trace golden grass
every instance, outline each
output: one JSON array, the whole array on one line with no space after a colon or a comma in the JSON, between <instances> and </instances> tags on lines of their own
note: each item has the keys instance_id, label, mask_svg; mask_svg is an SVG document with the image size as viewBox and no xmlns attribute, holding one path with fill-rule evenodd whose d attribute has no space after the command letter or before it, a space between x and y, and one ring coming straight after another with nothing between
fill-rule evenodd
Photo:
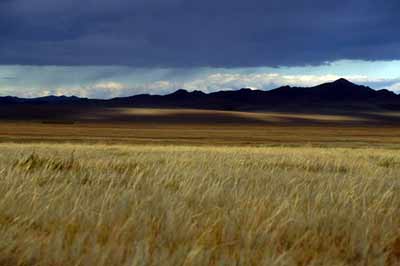
<instances>
[{"instance_id":1,"label":"golden grass","mask_svg":"<svg viewBox=\"0 0 400 266\"><path fill-rule=\"evenodd\" d=\"M382 149L313 148L307 147L236 148L230 147L81 145L63 144L0 144L0 265L179 265L398 265L400 261L400 155L397 151Z\"/></svg>"},{"instance_id":2,"label":"golden grass","mask_svg":"<svg viewBox=\"0 0 400 266\"><path fill-rule=\"evenodd\" d=\"M47 124L28 122L0 122L0 142L60 142L89 143L136 144L150 144L224 146L230 145L241 146L302 146L307 145L328 147L384 147L394 149L400 148L400 126L343 126L335 125L295 126L236 124L193 124L189 125L181 124L133 123L84 123L80 122L75 124Z\"/></svg>"}]
</instances>

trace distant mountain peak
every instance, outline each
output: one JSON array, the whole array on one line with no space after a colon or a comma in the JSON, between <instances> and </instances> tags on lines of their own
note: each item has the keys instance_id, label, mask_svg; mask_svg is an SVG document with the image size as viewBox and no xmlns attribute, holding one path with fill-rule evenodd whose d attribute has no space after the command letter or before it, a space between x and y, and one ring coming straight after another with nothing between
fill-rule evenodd
<instances>
[{"instance_id":1,"label":"distant mountain peak","mask_svg":"<svg viewBox=\"0 0 400 266\"><path fill-rule=\"evenodd\" d=\"M242 88L238 91L245 92L250 92L254 90L252 88L244 87L246 88Z\"/></svg>"},{"instance_id":2,"label":"distant mountain peak","mask_svg":"<svg viewBox=\"0 0 400 266\"><path fill-rule=\"evenodd\" d=\"M344 78L341 78L337 80L332 82L332 84L339 85L357 85Z\"/></svg>"},{"instance_id":3,"label":"distant mountain peak","mask_svg":"<svg viewBox=\"0 0 400 266\"><path fill-rule=\"evenodd\" d=\"M332 91L330 90L341 91L343 92L341 93L345 93L349 91L354 91L354 90L358 91L362 90L365 91L372 90L371 88L361 85L356 84L346 79L342 78L339 79L332 82L328 82L323 84L312 87L313 88Z\"/></svg>"},{"instance_id":4,"label":"distant mountain peak","mask_svg":"<svg viewBox=\"0 0 400 266\"><path fill-rule=\"evenodd\" d=\"M187 90L183 89L180 89L176 90L176 91L171 94L173 95L185 95L189 93Z\"/></svg>"}]
</instances>

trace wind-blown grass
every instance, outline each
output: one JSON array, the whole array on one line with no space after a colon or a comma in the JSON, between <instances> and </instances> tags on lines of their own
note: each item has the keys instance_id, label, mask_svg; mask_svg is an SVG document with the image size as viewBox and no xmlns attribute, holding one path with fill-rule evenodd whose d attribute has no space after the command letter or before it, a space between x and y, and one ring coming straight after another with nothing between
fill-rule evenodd
<instances>
[{"instance_id":1,"label":"wind-blown grass","mask_svg":"<svg viewBox=\"0 0 400 266\"><path fill-rule=\"evenodd\" d=\"M299 147L295 148L254 148L167 146L129 146L22 144L0 144L0 265L242 265L397 265L400 261L400 155L396 150L372 149L347 149Z\"/></svg>"}]
</instances>

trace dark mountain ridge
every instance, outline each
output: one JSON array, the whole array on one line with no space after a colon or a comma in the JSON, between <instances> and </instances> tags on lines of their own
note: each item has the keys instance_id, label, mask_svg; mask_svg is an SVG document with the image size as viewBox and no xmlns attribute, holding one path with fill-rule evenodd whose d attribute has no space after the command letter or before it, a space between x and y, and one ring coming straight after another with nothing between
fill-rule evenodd
<instances>
[{"instance_id":1,"label":"dark mountain ridge","mask_svg":"<svg viewBox=\"0 0 400 266\"><path fill-rule=\"evenodd\" d=\"M22 105L76 105L122 107L143 107L174 108L192 108L207 109L230 110L253 110L290 109L330 108L383 109L396 109L400 110L400 96L388 90L374 90L368 87L356 84L344 79L340 79L333 82L326 83L312 87L297 87L285 86L266 91L245 88L238 90L207 93L196 91L191 92L181 89L166 95L157 95L143 94L127 97L120 97L106 100L82 98L74 96L69 97L65 96L50 96L28 99L8 96L4 97L0 97L0 105L6 105L13 104Z\"/></svg>"}]
</instances>

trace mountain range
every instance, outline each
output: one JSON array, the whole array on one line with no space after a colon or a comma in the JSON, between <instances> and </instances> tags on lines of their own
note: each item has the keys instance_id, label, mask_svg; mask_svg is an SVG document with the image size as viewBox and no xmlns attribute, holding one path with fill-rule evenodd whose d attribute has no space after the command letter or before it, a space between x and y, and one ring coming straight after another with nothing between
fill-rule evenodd
<instances>
[{"instance_id":1,"label":"mountain range","mask_svg":"<svg viewBox=\"0 0 400 266\"><path fill-rule=\"evenodd\" d=\"M369 109L400 110L400 96L391 91L385 89L379 90L375 90L365 86L355 84L345 79L340 79L333 82L326 83L312 87L295 87L285 86L266 91L260 90L254 90L247 88L236 90L207 93L196 91L191 92L181 89L166 95L158 95L142 94L133 96L108 99L95 99L81 98L74 96L69 97L65 96L49 96L34 98L21 98L8 96L4 97L0 97L0 105L77 105L81 106L126 107L182 108L214 109L221 110L294 110L323 109L331 108L354 109L360 110Z\"/></svg>"}]
</instances>

